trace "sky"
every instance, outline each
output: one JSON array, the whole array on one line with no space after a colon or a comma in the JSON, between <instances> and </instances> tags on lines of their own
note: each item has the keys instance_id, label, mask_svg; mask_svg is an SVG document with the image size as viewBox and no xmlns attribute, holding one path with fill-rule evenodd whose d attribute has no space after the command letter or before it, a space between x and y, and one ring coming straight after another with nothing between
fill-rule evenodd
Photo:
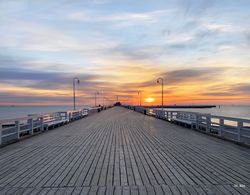
<instances>
[{"instance_id":1,"label":"sky","mask_svg":"<svg viewBox=\"0 0 250 195\"><path fill-rule=\"evenodd\" d=\"M106 105L118 100L125 104L138 104L139 100L138 91L141 91L142 105L152 105L161 104L161 86L155 82L160 76L164 81L164 104L250 104L250 0L142 0L138 1L130 0L39 0L0 0L0 105L72 105L72 79L77 76L80 80L80 84L76 85L77 105L94 105L94 94L98 91L98 103L102 104L103 98ZM152 98L153 102L146 102L145 98Z\"/></svg>"}]
</instances>

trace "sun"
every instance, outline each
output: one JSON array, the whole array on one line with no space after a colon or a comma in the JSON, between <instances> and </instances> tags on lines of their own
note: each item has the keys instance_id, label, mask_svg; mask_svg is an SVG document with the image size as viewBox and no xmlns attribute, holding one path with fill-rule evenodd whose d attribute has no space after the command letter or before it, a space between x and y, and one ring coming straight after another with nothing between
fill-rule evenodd
<instances>
[{"instance_id":1,"label":"sun","mask_svg":"<svg viewBox=\"0 0 250 195\"><path fill-rule=\"evenodd\" d=\"M145 102L150 103L154 102L154 98L151 98L149 97L145 99Z\"/></svg>"}]
</instances>

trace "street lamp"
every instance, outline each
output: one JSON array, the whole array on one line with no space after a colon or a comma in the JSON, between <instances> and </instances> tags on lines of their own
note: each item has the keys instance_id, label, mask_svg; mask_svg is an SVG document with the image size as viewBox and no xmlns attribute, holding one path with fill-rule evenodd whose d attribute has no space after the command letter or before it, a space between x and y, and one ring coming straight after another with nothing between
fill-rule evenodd
<instances>
[{"instance_id":1,"label":"street lamp","mask_svg":"<svg viewBox=\"0 0 250 195\"><path fill-rule=\"evenodd\" d=\"M99 95L99 92L97 91L95 91L95 106L96 108L97 99L97 95Z\"/></svg>"},{"instance_id":2,"label":"street lamp","mask_svg":"<svg viewBox=\"0 0 250 195\"><path fill-rule=\"evenodd\" d=\"M141 107L141 91L139 90L138 92L140 105Z\"/></svg>"},{"instance_id":3,"label":"street lamp","mask_svg":"<svg viewBox=\"0 0 250 195\"><path fill-rule=\"evenodd\" d=\"M163 82L163 77L162 79L161 77L157 79L157 83L159 84L161 80L162 88L162 110L163 108L164 103L163 100L163 87L164 83Z\"/></svg>"},{"instance_id":4,"label":"street lamp","mask_svg":"<svg viewBox=\"0 0 250 195\"><path fill-rule=\"evenodd\" d=\"M74 108L75 111L75 81L77 81L77 85L78 83L79 85L80 81L78 77L74 77L73 80L73 94Z\"/></svg>"}]
</instances>

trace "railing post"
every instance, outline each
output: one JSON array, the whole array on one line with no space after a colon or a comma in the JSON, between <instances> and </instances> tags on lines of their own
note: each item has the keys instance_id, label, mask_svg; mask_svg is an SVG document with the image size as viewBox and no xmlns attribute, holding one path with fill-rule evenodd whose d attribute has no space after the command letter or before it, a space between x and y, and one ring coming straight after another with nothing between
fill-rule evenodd
<instances>
[{"instance_id":1,"label":"railing post","mask_svg":"<svg viewBox=\"0 0 250 195\"><path fill-rule=\"evenodd\" d=\"M34 129L33 124L33 118L29 119L28 118L28 122L31 134L33 134L33 127Z\"/></svg>"},{"instance_id":2,"label":"railing post","mask_svg":"<svg viewBox=\"0 0 250 195\"><path fill-rule=\"evenodd\" d=\"M15 126L17 135L17 139L21 138L20 137L20 121L15 121Z\"/></svg>"},{"instance_id":3,"label":"railing post","mask_svg":"<svg viewBox=\"0 0 250 195\"><path fill-rule=\"evenodd\" d=\"M2 144L2 131L3 127L2 129L2 124L0 124L0 147Z\"/></svg>"},{"instance_id":4,"label":"railing post","mask_svg":"<svg viewBox=\"0 0 250 195\"><path fill-rule=\"evenodd\" d=\"M43 117L40 117L41 125L40 129L41 127L41 131L44 131L44 122Z\"/></svg>"},{"instance_id":5,"label":"railing post","mask_svg":"<svg viewBox=\"0 0 250 195\"><path fill-rule=\"evenodd\" d=\"M206 132L209 133L211 128L211 116L210 115L206 115Z\"/></svg>"},{"instance_id":6,"label":"railing post","mask_svg":"<svg viewBox=\"0 0 250 195\"><path fill-rule=\"evenodd\" d=\"M196 123L196 127L195 125L196 130L199 130L199 116L200 118L199 114L196 114L195 117L196 117L195 121Z\"/></svg>"},{"instance_id":7,"label":"railing post","mask_svg":"<svg viewBox=\"0 0 250 195\"><path fill-rule=\"evenodd\" d=\"M220 122L219 130L218 134L220 135L218 136L222 136L224 129L224 119L222 118L220 118L219 124Z\"/></svg>"},{"instance_id":8,"label":"railing post","mask_svg":"<svg viewBox=\"0 0 250 195\"><path fill-rule=\"evenodd\" d=\"M69 123L71 120L71 113L69 113Z\"/></svg>"},{"instance_id":9,"label":"railing post","mask_svg":"<svg viewBox=\"0 0 250 195\"><path fill-rule=\"evenodd\" d=\"M238 137L237 138L238 142L241 142L241 130L243 126L243 122L242 121L238 121L237 123Z\"/></svg>"},{"instance_id":10,"label":"railing post","mask_svg":"<svg viewBox=\"0 0 250 195\"><path fill-rule=\"evenodd\" d=\"M168 117L169 119L169 114L168 113L170 112L166 111L166 120L169 121L169 120Z\"/></svg>"}]
</instances>

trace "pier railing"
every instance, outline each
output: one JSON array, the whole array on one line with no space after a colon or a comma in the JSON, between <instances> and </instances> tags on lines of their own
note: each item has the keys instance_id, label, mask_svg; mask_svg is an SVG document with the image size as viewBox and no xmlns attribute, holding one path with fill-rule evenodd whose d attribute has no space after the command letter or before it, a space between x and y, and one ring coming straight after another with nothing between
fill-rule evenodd
<instances>
[{"instance_id":1,"label":"pier railing","mask_svg":"<svg viewBox=\"0 0 250 195\"><path fill-rule=\"evenodd\" d=\"M203 113L183 111L155 109L151 109L142 107L129 106L125 106L126 108L145 114L149 115L180 125L187 127L220 137L224 139L231 140L243 144L250 145L250 120L246 119L230 117L213 115L207 113Z\"/></svg>"},{"instance_id":2,"label":"pier railing","mask_svg":"<svg viewBox=\"0 0 250 195\"><path fill-rule=\"evenodd\" d=\"M0 146L4 144L12 142L18 140L22 137L26 135L31 135L35 133L45 131L59 126L64 125L72 121L77 120L94 113L99 112L104 109L100 107L95 107L97 108L87 108L83 109L66 111L62 112L57 112L39 115L35 114L30 115L26 116L28 117L5 120L0 120Z\"/></svg>"}]
</instances>

